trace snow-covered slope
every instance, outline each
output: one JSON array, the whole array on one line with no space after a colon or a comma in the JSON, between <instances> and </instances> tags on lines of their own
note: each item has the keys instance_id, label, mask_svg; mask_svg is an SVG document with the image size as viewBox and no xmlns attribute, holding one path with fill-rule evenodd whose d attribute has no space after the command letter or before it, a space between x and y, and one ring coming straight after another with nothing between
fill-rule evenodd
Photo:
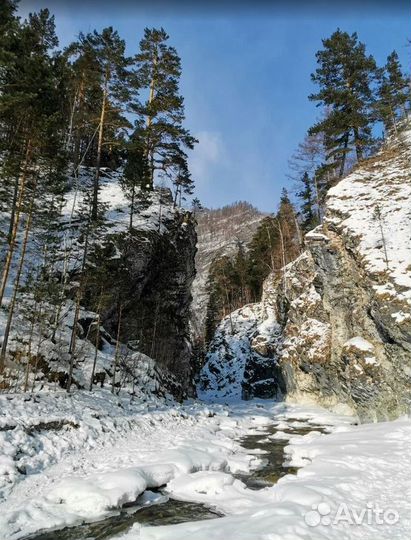
<instances>
[{"instance_id":1,"label":"snow-covered slope","mask_svg":"<svg viewBox=\"0 0 411 540\"><path fill-rule=\"evenodd\" d=\"M129 202L121 187L121 171L103 169L100 181L99 199L106 221L97 234L91 234L88 241L88 257L83 284L84 288L76 330L74 382L79 388L88 388L94 363L98 383L111 384L115 359L115 346L118 324L118 300L122 295L122 317L116 383L133 386L157 391L161 380L170 382L167 388L180 396L191 386L189 320L196 237L193 222L186 211L174 207L170 189L156 189L137 201L132 231L129 231ZM6 387L21 390L24 386L35 390L66 385L70 362L69 349L74 322L76 291L79 285L84 249L84 224L81 220L81 209L87 207L87 198L94 173L93 169L82 166L78 180L68 178L72 185L66 194L61 217L61 241L46 272L61 298L60 312L45 293L35 306L29 290L16 307L8 345ZM42 266L45 256L39 246L39 231L35 226L29 239L21 285L29 273ZM14 256L3 308L0 312L0 342L6 325L8 301L11 295L19 257ZM43 313L31 328L28 308ZM100 322L98 350L95 348L98 318ZM99 318L96 312L104 295ZM54 332L52 327L58 318L60 323ZM170 375L171 367L179 382Z\"/></svg>"},{"instance_id":2,"label":"snow-covered slope","mask_svg":"<svg viewBox=\"0 0 411 540\"><path fill-rule=\"evenodd\" d=\"M398 311L394 311L389 315L401 326L402 321L411 321L411 129L400 133L400 141L393 141L376 156L366 161L363 165L333 188L328 193L325 227L331 231L335 231L345 239L349 239L351 252L358 259L366 274L373 282L373 288L377 296L384 297L398 306Z\"/></svg>"},{"instance_id":3,"label":"snow-covered slope","mask_svg":"<svg viewBox=\"0 0 411 540\"><path fill-rule=\"evenodd\" d=\"M378 154L362 163L329 192L324 223L305 236L306 251L295 261L285 268L285 279L276 275L269 276L264 285L264 296L262 304L253 308L255 313L263 313L262 307L269 305L281 329L271 336L271 358L280 364L288 398L319 403L331 407L345 404L365 418L371 419L397 416L409 409L411 385L411 128L407 128L396 138L389 140ZM215 372L225 370L225 350L208 356ZM234 337L241 342L243 349L249 347L254 335L245 328ZM264 316L257 315L253 328L264 322ZM216 378L213 372L206 377L215 383ZM209 373L207 365L202 373ZM203 379L202 386L208 385Z\"/></svg>"}]
</instances>

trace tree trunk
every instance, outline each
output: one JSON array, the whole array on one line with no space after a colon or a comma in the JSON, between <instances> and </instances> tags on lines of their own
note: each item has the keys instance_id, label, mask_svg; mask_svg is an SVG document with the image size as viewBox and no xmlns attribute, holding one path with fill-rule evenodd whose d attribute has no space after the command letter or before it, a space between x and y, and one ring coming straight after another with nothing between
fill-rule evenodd
<instances>
[{"instance_id":1,"label":"tree trunk","mask_svg":"<svg viewBox=\"0 0 411 540\"><path fill-rule=\"evenodd\" d=\"M341 164L339 174L339 178L342 178L344 174L346 158L346 153L348 146L349 137L349 133L347 132L345 135L343 151Z\"/></svg>"},{"instance_id":2,"label":"tree trunk","mask_svg":"<svg viewBox=\"0 0 411 540\"><path fill-rule=\"evenodd\" d=\"M69 372L67 382L67 392L70 392L71 388L73 375L75 355L76 341L76 333L78 321L79 317L80 307L81 294L77 294L74 317L69 349L70 361Z\"/></svg>"},{"instance_id":3,"label":"tree trunk","mask_svg":"<svg viewBox=\"0 0 411 540\"><path fill-rule=\"evenodd\" d=\"M103 140L104 128L107 100L108 88L109 74L108 69L106 72L103 93L102 105L101 109L97 148L96 167L93 186L93 191L92 206L91 217L92 221L96 221L98 216L98 203L99 181L100 173L101 155Z\"/></svg>"},{"instance_id":4,"label":"tree trunk","mask_svg":"<svg viewBox=\"0 0 411 540\"><path fill-rule=\"evenodd\" d=\"M37 345L36 354L35 364L33 370L33 381L31 387L31 391L33 394L35 387L35 380L39 361L40 351L42 340L39 338ZM39 325L40 323L39 333L40 337L43 333L44 329L43 307L43 303L41 301L38 315Z\"/></svg>"},{"instance_id":5,"label":"tree trunk","mask_svg":"<svg viewBox=\"0 0 411 540\"><path fill-rule=\"evenodd\" d=\"M98 353L98 349L100 334L100 326L101 316L100 316L102 297L102 290L101 290L98 304L97 309L97 326L96 330L95 349L94 357L89 389L90 391L92 390L94 378L97 359Z\"/></svg>"},{"instance_id":6,"label":"tree trunk","mask_svg":"<svg viewBox=\"0 0 411 540\"><path fill-rule=\"evenodd\" d=\"M25 393L28 389L28 386L30 370L31 355L32 345L32 338L33 340L35 322L34 317L31 323L29 341L28 345L27 358L27 363L25 372L24 385L23 390Z\"/></svg>"},{"instance_id":7,"label":"tree trunk","mask_svg":"<svg viewBox=\"0 0 411 540\"><path fill-rule=\"evenodd\" d=\"M129 230L132 231L133 227L133 221L135 202L135 187L133 184L131 195L130 214Z\"/></svg>"},{"instance_id":8,"label":"tree trunk","mask_svg":"<svg viewBox=\"0 0 411 540\"><path fill-rule=\"evenodd\" d=\"M119 311L116 341L115 354L113 373L112 382L112 392L114 395L115 385L115 381L116 371L118 364L118 359L120 344L121 319L122 317L122 304L120 304L119 309Z\"/></svg>"},{"instance_id":9,"label":"tree trunk","mask_svg":"<svg viewBox=\"0 0 411 540\"><path fill-rule=\"evenodd\" d=\"M73 161L73 173L74 175L78 174L78 170L80 162L80 150L81 136L80 125L78 125L75 134L74 138ZM83 70L82 77L78 91L77 110L80 111L84 102L84 72Z\"/></svg>"},{"instance_id":10,"label":"tree trunk","mask_svg":"<svg viewBox=\"0 0 411 540\"><path fill-rule=\"evenodd\" d=\"M268 226L266 226L266 229L269 241L270 247L270 253L271 267L271 271L274 271L274 266L275 268L273 253L274 252L272 242L270 231Z\"/></svg>"},{"instance_id":11,"label":"tree trunk","mask_svg":"<svg viewBox=\"0 0 411 540\"><path fill-rule=\"evenodd\" d=\"M363 156L363 152L360 140L358 128L354 128L353 130L354 134L354 138L356 151L357 160L358 162L362 160Z\"/></svg>"},{"instance_id":12,"label":"tree trunk","mask_svg":"<svg viewBox=\"0 0 411 540\"><path fill-rule=\"evenodd\" d=\"M146 126L147 130L146 149L147 161L149 164L150 177L149 180L151 190L154 186L154 151L152 139L151 134L151 129L153 118L151 111L150 110L147 119ZM154 53L153 62L153 68L152 77L150 82L148 103L149 107L152 103L154 99L155 93L156 77L156 73L158 58L158 53L157 48Z\"/></svg>"},{"instance_id":13,"label":"tree trunk","mask_svg":"<svg viewBox=\"0 0 411 540\"><path fill-rule=\"evenodd\" d=\"M80 281L76 297L76 303L73 324L71 335L69 350L70 362L69 370L69 374L67 382L67 392L70 392L72 381L73 372L74 366L75 355L76 341L76 332L80 309L80 303L82 295L84 284L84 275L86 263L88 252L89 228L89 224L88 223L85 238L85 242L81 270L81 274Z\"/></svg>"},{"instance_id":14,"label":"tree trunk","mask_svg":"<svg viewBox=\"0 0 411 540\"><path fill-rule=\"evenodd\" d=\"M303 247L304 243L303 242L303 238L301 232L300 226L297 219L296 215L294 213L294 220L297 236L298 243L299 247L299 253L300 255L303 250ZM312 212L311 214L311 220L312 218ZM310 200L310 204L312 204L311 202Z\"/></svg>"},{"instance_id":15,"label":"tree trunk","mask_svg":"<svg viewBox=\"0 0 411 540\"><path fill-rule=\"evenodd\" d=\"M7 320L4 332L3 341L0 353L0 373L4 370L5 361L8 342L12 322L20 283L27 247L28 240L31 227L34 203L37 183L37 176L33 188L33 192L26 224L24 236L17 273L15 278L13 291L9 307Z\"/></svg>"},{"instance_id":16,"label":"tree trunk","mask_svg":"<svg viewBox=\"0 0 411 540\"><path fill-rule=\"evenodd\" d=\"M20 222L20 218L23 204L26 186L27 171L31 155L31 142L29 139L27 146L24 165L20 181L20 186L17 204L13 226L9 245L6 257L5 265L3 271L0 289L0 307L1 307L10 270L16 243L16 239Z\"/></svg>"},{"instance_id":17,"label":"tree trunk","mask_svg":"<svg viewBox=\"0 0 411 540\"><path fill-rule=\"evenodd\" d=\"M285 268L286 264L285 251L285 247L283 234L281 226L281 224L277 219L278 228L280 237L281 249L282 268L283 286L284 296L287 297L286 290L286 272Z\"/></svg>"},{"instance_id":18,"label":"tree trunk","mask_svg":"<svg viewBox=\"0 0 411 540\"><path fill-rule=\"evenodd\" d=\"M9 225L9 229L7 237L9 246L10 246L12 241L13 231L15 219L16 210L18 194L19 190L19 177L17 176L15 180L11 210L10 220Z\"/></svg>"}]
</instances>

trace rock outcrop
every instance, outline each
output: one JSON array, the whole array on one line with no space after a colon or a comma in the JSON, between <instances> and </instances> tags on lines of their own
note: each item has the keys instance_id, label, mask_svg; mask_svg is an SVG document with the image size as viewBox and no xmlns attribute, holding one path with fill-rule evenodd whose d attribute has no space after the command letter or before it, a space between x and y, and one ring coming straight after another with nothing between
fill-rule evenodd
<instances>
[{"instance_id":1,"label":"rock outcrop","mask_svg":"<svg viewBox=\"0 0 411 540\"><path fill-rule=\"evenodd\" d=\"M411 384L411 131L404 131L400 140L390 141L377 155L363 163L329 192L324 223L305 237L305 250L298 259L285 268L283 276L268 276L264 286L264 293L255 326L263 324L269 307L281 330L267 337L272 365L279 365L284 382L287 397L296 400L308 400L328 407L347 406L365 420L392 418L409 410ZM248 333L238 339L251 341ZM264 336L259 342L264 349ZM244 376L240 384L247 384ZM225 364L222 356L219 365Z\"/></svg>"},{"instance_id":2,"label":"rock outcrop","mask_svg":"<svg viewBox=\"0 0 411 540\"><path fill-rule=\"evenodd\" d=\"M191 391L191 349L189 325L191 298L191 287L195 274L194 260L196 249L196 237L194 219L185 211L174 208L171 193L167 190L159 190L152 194L150 204L144 211L139 213L139 220L132 231L122 231L106 235L96 268L100 275L106 276L104 291L106 308L102 312L102 323L112 336L116 336L119 327L120 341L155 360L158 366L173 374L183 391ZM93 293L98 294L98 286ZM122 319L119 324L119 312ZM91 304L96 304L96 297Z\"/></svg>"},{"instance_id":3,"label":"rock outcrop","mask_svg":"<svg viewBox=\"0 0 411 540\"><path fill-rule=\"evenodd\" d=\"M254 397L265 398L282 398L285 388L278 362L273 356L274 347L279 336L281 329L273 316L273 309L267 305L258 303L244 306L225 317L218 327L214 337L209 347L205 365L201 372L197 392L199 399L249 399Z\"/></svg>"}]
</instances>

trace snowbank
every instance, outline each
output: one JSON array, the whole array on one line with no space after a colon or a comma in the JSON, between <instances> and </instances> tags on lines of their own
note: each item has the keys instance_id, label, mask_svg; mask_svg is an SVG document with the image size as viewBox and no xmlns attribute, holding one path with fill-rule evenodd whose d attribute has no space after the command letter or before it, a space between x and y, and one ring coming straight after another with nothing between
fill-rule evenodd
<instances>
[{"instance_id":1,"label":"snowbank","mask_svg":"<svg viewBox=\"0 0 411 540\"><path fill-rule=\"evenodd\" d=\"M225 509L229 515L217 520L181 524L172 526L150 527L136 526L127 533L117 537L118 540L228 540L377 540L407 540L411 534L411 507L409 495L411 487L410 477L411 463L409 443L411 435L411 424L408 418L393 422L356 426L341 425L332 433L326 435L312 432L304 436L293 436L287 449L290 463L301 467L296 476L288 475L280 479L276 485L250 494L250 490L243 490L239 483L229 481L225 476L209 476L202 474L187 482L173 484L176 496L189 496L200 501L207 501ZM293 416L298 416L298 412L294 411Z\"/></svg>"},{"instance_id":2,"label":"snowbank","mask_svg":"<svg viewBox=\"0 0 411 540\"><path fill-rule=\"evenodd\" d=\"M0 528L2 540L19 538L43 529L58 528L101 517L129 502L135 501L139 495L147 489L165 485L174 479L200 471L245 472L260 464L260 457L249 454L234 440L252 429L261 428L272 420L265 410L252 405L230 416L221 406L206 407L195 403L182 406L162 403L153 399L147 402L130 402L126 394L116 398L104 390L92 393L77 392L70 396L64 393L37 396L36 400L24 401L24 396L16 396L12 399L2 396L1 401L4 431L0 432L1 440L0 478L2 487L0 505Z\"/></svg>"}]
</instances>

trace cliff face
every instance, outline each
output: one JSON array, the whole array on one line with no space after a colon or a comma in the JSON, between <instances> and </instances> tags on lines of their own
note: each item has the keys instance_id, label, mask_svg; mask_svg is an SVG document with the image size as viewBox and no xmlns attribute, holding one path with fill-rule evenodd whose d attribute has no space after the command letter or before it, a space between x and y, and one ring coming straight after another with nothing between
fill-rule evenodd
<instances>
[{"instance_id":1,"label":"cliff face","mask_svg":"<svg viewBox=\"0 0 411 540\"><path fill-rule=\"evenodd\" d=\"M378 419L396 416L408 410L410 401L411 349L411 171L410 155L411 131L405 131L400 142L392 141L377 155L359 167L329 192L325 223L305 236L306 251L285 269L285 278L269 276L265 284L257 326L265 323L268 307L280 328L268 338L260 336L260 348L266 342L273 373L280 368L287 397L296 400L307 400L331 407L343 404L359 414L362 419ZM253 343L252 333L244 333L241 338ZM244 387L247 383L244 370L239 382ZM266 378L266 368L262 365L261 379Z\"/></svg>"},{"instance_id":2,"label":"cliff face","mask_svg":"<svg viewBox=\"0 0 411 540\"><path fill-rule=\"evenodd\" d=\"M194 280L192 289L193 299L191 323L194 337L199 337L203 335L206 310L208 301L207 282L210 267L214 259L225 255L230 257L236 253L239 243L246 245L250 242L260 222L265 215L249 204L244 202L240 202L218 209L205 209L196 215L197 225L196 229L198 238L196 257L195 261L197 274Z\"/></svg>"},{"instance_id":3,"label":"cliff face","mask_svg":"<svg viewBox=\"0 0 411 540\"><path fill-rule=\"evenodd\" d=\"M274 316L274 311L271 305L260 303L245 306L233 312L221 322L209 347L205 365L201 372L197 392L199 399L230 399L235 400L255 397L280 399L285 391L285 387L278 361L274 357L275 347L280 334L281 328Z\"/></svg>"},{"instance_id":4,"label":"cliff face","mask_svg":"<svg viewBox=\"0 0 411 540\"><path fill-rule=\"evenodd\" d=\"M170 372L181 385L183 391L190 391L191 379L190 359L191 353L189 322L191 299L191 287L195 274L194 260L196 249L196 237L194 221L189 213L173 208L171 193L167 189L152 193L150 205L139 216L133 232L121 231L107 235L103 242L103 248L96 266L99 272L106 276L104 289L106 307L102 313L102 323L111 335L115 336L119 330L119 340L155 360L158 366ZM94 305L97 299L95 293L91 300ZM121 320L119 324L120 308Z\"/></svg>"}]
</instances>

